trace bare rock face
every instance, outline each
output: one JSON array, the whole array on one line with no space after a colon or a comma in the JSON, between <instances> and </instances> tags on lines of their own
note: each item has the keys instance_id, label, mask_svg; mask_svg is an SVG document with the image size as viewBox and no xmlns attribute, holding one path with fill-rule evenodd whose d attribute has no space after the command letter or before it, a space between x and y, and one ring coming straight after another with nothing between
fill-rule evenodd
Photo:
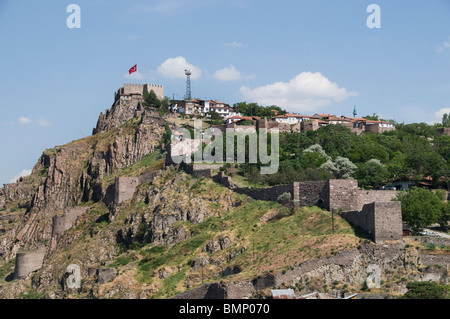
<instances>
[{"instance_id":1,"label":"bare rock face","mask_svg":"<svg viewBox=\"0 0 450 319\"><path fill-rule=\"evenodd\" d=\"M93 129L93 135L111 130L112 129L120 126L130 119L141 115L144 110L140 102L136 101L131 101L128 103L122 104L118 101L114 103L110 110L105 110L105 114L101 113L97 122L96 128Z\"/></svg>"},{"instance_id":2,"label":"bare rock face","mask_svg":"<svg viewBox=\"0 0 450 319\"><path fill-rule=\"evenodd\" d=\"M98 274L98 283L101 284L109 282L113 280L117 274L117 270L113 268L108 268L104 269L99 269Z\"/></svg>"},{"instance_id":3,"label":"bare rock face","mask_svg":"<svg viewBox=\"0 0 450 319\"><path fill-rule=\"evenodd\" d=\"M128 246L135 240L143 241L146 243L156 243L162 245L170 245L178 243L191 237L189 230L179 222L189 222L193 224L197 224L206 220L216 213L211 209L209 203L218 203L222 211L229 211L235 204L229 190L225 190L224 194L210 193L200 193L194 196L190 193L190 187L187 180L189 175L179 172L170 178L170 182L165 182L167 176L171 174L170 168L157 175L151 185L147 194L144 198L136 198L136 200L148 203L145 207L143 214L130 214L125 223L124 227L119 231L117 236L118 240ZM231 245L231 241L230 237L225 236L222 238L218 238L217 244L211 243L211 247L218 244L219 249L225 249Z\"/></svg>"},{"instance_id":4,"label":"bare rock face","mask_svg":"<svg viewBox=\"0 0 450 319\"><path fill-rule=\"evenodd\" d=\"M5 206L5 196L3 192L3 189L0 189L0 209L3 209Z\"/></svg>"},{"instance_id":5,"label":"bare rock face","mask_svg":"<svg viewBox=\"0 0 450 319\"><path fill-rule=\"evenodd\" d=\"M2 188L0 188L0 209L4 208L7 201L10 202L17 202L22 203L27 201L31 201L32 196L35 192L35 188L31 185L29 183L25 183L21 177L16 183L7 184Z\"/></svg>"},{"instance_id":6,"label":"bare rock face","mask_svg":"<svg viewBox=\"0 0 450 319\"><path fill-rule=\"evenodd\" d=\"M164 120L158 123L149 121L143 124L140 118L133 118L145 111L137 106L118 105L107 112L103 121L101 116L99 120L99 129L96 135L88 137L44 151L36 164L30 177L21 179L16 183L6 185L0 189L0 210L9 202L24 206L26 212L23 216L4 237L0 232L0 251L3 257L7 260L14 257L19 250L30 250L36 248L39 243L52 241L52 218L67 208L92 200L96 202L101 201L111 195L107 188L103 189L98 183L104 176L112 174L139 161L145 156L156 150L165 131Z\"/></svg>"},{"instance_id":7,"label":"bare rock face","mask_svg":"<svg viewBox=\"0 0 450 319\"><path fill-rule=\"evenodd\" d=\"M232 241L230 237L226 235L222 235L214 238L207 243L204 249L204 251L211 253L214 253L220 250L228 249L231 245Z\"/></svg>"}]
</instances>

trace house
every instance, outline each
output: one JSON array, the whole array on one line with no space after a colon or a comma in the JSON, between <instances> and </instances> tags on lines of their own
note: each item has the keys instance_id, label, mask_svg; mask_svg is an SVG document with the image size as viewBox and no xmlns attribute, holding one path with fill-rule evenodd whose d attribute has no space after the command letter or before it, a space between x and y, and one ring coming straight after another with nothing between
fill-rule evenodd
<instances>
[{"instance_id":1,"label":"house","mask_svg":"<svg viewBox=\"0 0 450 319\"><path fill-rule=\"evenodd\" d=\"M436 132L438 136L445 135L446 135L450 136L450 127L444 127L436 129Z\"/></svg>"},{"instance_id":2,"label":"house","mask_svg":"<svg viewBox=\"0 0 450 319\"><path fill-rule=\"evenodd\" d=\"M284 114L286 115L278 115L274 117L274 120L278 122L279 123L296 124L301 122L314 119L318 119L317 117L313 116L308 116L296 114L288 113Z\"/></svg>"},{"instance_id":3,"label":"house","mask_svg":"<svg viewBox=\"0 0 450 319\"><path fill-rule=\"evenodd\" d=\"M314 113L314 116L320 119L327 120L331 117L336 117L335 115L327 114L316 113L315 115Z\"/></svg>"},{"instance_id":4,"label":"house","mask_svg":"<svg viewBox=\"0 0 450 319\"><path fill-rule=\"evenodd\" d=\"M350 123L351 121L342 117L330 116L326 118L326 120L328 123L329 124L337 125L338 124L343 124Z\"/></svg>"},{"instance_id":5,"label":"house","mask_svg":"<svg viewBox=\"0 0 450 319\"><path fill-rule=\"evenodd\" d=\"M228 117L225 123L228 125L229 124L233 123L240 124L240 122L247 121L251 121L255 123L262 118L256 116L252 117L234 116L230 116L232 117Z\"/></svg>"},{"instance_id":6,"label":"house","mask_svg":"<svg viewBox=\"0 0 450 319\"><path fill-rule=\"evenodd\" d=\"M296 299L322 299L320 300L327 299L357 299L357 294L353 294L345 297L340 298L336 296L333 296L329 294L325 293L314 292L300 297Z\"/></svg>"},{"instance_id":7,"label":"house","mask_svg":"<svg viewBox=\"0 0 450 319\"><path fill-rule=\"evenodd\" d=\"M193 100L194 102L194 112L200 115L205 115L210 112L210 101L202 100Z\"/></svg>"},{"instance_id":8,"label":"house","mask_svg":"<svg viewBox=\"0 0 450 319\"><path fill-rule=\"evenodd\" d=\"M273 289L271 290L272 298L275 299L295 299L297 298L293 289Z\"/></svg>"},{"instance_id":9,"label":"house","mask_svg":"<svg viewBox=\"0 0 450 319\"><path fill-rule=\"evenodd\" d=\"M223 117L228 118L233 110L229 105L225 103L212 100L210 102L209 100L210 110L213 111L214 111L221 115Z\"/></svg>"},{"instance_id":10,"label":"house","mask_svg":"<svg viewBox=\"0 0 450 319\"><path fill-rule=\"evenodd\" d=\"M384 121L378 121L366 120L365 123L365 130L366 132L383 133L383 132L395 130L395 127L393 123Z\"/></svg>"}]
</instances>

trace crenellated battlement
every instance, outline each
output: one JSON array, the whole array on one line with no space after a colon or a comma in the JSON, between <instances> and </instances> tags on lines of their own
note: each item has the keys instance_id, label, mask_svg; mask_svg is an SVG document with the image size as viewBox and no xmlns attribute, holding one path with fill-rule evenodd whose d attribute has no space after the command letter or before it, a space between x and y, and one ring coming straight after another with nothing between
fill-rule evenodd
<instances>
[{"instance_id":1,"label":"crenellated battlement","mask_svg":"<svg viewBox=\"0 0 450 319\"><path fill-rule=\"evenodd\" d=\"M156 95L159 99L164 99L164 86L157 84L142 84L128 83L124 83L123 87L119 88L119 89L115 94L115 101L120 100L127 100L137 95L137 99L141 97L147 92L154 91Z\"/></svg>"}]
</instances>

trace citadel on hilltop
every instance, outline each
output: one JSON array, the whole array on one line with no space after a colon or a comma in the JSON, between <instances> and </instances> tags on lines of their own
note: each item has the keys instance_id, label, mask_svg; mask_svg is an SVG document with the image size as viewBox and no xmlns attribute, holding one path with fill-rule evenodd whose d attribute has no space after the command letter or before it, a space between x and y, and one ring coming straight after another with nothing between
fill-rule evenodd
<instances>
[{"instance_id":1,"label":"citadel on hilltop","mask_svg":"<svg viewBox=\"0 0 450 319\"><path fill-rule=\"evenodd\" d=\"M170 110L174 113L187 116L209 116L210 112L215 112L224 118L224 124L218 126L218 128L224 131L228 128L233 128L239 130L255 130L260 128L273 129L277 129L281 132L306 132L312 130L314 131L323 126L332 125L336 125L346 127L358 135L364 132L381 133L395 130L395 125L391 122L366 119L356 117L356 106L353 113L353 117L348 117L343 115L339 117L335 115L317 113L313 115L302 115L293 113L279 114L276 110L270 119L261 118L256 116L244 116L240 113L235 111L233 107L226 103L213 100L187 99L183 100L172 100ZM164 86L155 84L124 84L115 94L115 102L121 105L128 104L141 108L144 100L144 94L153 91L159 99L164 99ZM249 121L254 123L249 126Z\"/></svg>"}]
</instances>

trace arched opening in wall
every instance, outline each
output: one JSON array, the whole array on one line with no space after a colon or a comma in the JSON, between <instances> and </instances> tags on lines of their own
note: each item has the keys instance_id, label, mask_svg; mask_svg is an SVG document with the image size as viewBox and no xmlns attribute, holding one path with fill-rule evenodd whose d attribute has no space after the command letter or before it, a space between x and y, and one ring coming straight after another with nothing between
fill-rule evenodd
<instances>
[{"instance_id":1,"label":"arched opening in wall","mask_svg":"<svg viewBox=\"0 0 450 319\"><path fill-rule=\"evenodd\" d=\"M316 201L315 206L316 206L322 209L324 209L325 208L324 204L324 200L320 198Z\"/></svg>"}]
</instances>

